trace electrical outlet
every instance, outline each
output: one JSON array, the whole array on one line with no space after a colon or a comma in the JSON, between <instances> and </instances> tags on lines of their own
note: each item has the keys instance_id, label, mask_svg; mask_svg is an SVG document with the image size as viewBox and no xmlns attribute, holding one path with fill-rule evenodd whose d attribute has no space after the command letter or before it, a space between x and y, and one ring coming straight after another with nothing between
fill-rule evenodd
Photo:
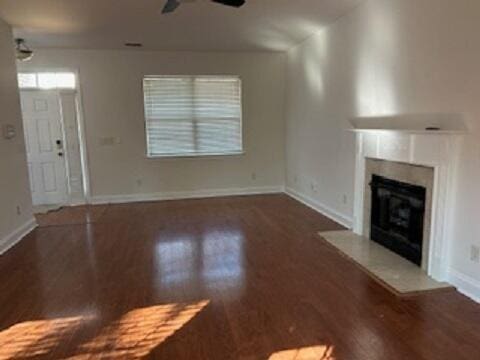
<instances>
[{"instance_id":1,"label":"electrical outlet","mask_svg":"<svg viewBox=\"0 0 480 360\"><path fill-rule=\"evenodd\" d=\"M21 211L21 207L20 206L16 206L16 212L18 216L20 216L22 212Z\"/></svg>"},{"instance_id":2,"label":"electrical outlet","mask_svg":"<svg viewBox=\"0 0 480 360\"><path fill-rule=\"evenodd\" d=\"M254 182L257 178L257 176L256 172L252 172L251 177L251 178Z\"/></svg>"},{"instance_id":3,"label":"electrical outlet","mask_svg":"<svg viewBox=\"0 0 480 360\"><path fill-rule=\"evenodd\" d=\"M317 193L318 191L318 185L315 181L311 181L310 185L311 187L312 192Z\"/></svg>"},{"instance_id":4,"label":"electrical outlet","mask_svg":"<svg viewBox=\"0 0 480 360\"><path fill-rule=\"evenodd\" d=\"M342 201L344 205L347 205L348 203L348 196L345 194L343 194Z\"/></svg>"},{"instance_id":5,"label":"electrical outlet","mask_svg":"<svg viewBox=\"0 0 480 360\"><path fill-rule=\"evenodd\" d=\"M470 260L473 262L480 263L480 247L475 245L472 245L470 251Z\"/></svg>"},{"instance_id":6,"label":"electrical outlet","mask_svg":"<svg viewBox=\"0 0 480 360\"><path fill-rule=\"evenodd\" d=\"M139 178L139 179L136 180L136 185L138 188L142 187L143 183L143 180Z\"/></svg>"}]
</instances>

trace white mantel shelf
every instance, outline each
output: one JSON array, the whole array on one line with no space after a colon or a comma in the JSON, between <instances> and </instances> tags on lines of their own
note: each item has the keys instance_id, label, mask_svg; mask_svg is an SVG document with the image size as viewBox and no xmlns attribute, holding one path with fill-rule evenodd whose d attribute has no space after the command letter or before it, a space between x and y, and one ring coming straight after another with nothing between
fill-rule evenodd
<instances>
[{"instance_id":1,"label":"white mantel shelf","mask_svg":"<svg viewBox=\"0 0 480 360\"><path fill-rule=\"evenodd\" d=\"M466 127L463 114L453 113L454 114L442 113L428 113L426 114L403 114L387 116L357 117L350 119L351 127L348 131L359 132L393 132L403 134L440 135L462 135L467 133L467 127Z\"/></svg>"},{"instance_id":2,"label":"white mantel shelf","mask_svg":"<svg viewBox=\"0 0 480 360\"><path fill-rule=\"evenodd\" d=\"M347 129L347 131L358 133L372 133L385 132L402 134L406 134L433 135L463 135L467 134L467 130L428 130L406 129L390 129L380 128L378 129Z\"/></svg>"}]
</instances>

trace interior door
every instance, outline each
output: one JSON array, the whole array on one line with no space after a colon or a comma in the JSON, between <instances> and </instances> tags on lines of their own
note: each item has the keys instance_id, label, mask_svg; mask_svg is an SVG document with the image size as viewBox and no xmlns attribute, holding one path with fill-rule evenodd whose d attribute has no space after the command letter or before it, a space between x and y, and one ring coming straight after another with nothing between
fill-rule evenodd
<instances>
[{"instance_id":1,"label":"interior door","mask_svg":"<svg viewBox=\"0 0 480 360\"><path fill-rule=\"evenodd\" d=\"M63 146L64 138L62 129L61 112L58 92L53 90L26 90L21 92L21 98L28 163L33 204L40 205L65 204L67 197L66 167Z\"/></svg>"}]
</instances>

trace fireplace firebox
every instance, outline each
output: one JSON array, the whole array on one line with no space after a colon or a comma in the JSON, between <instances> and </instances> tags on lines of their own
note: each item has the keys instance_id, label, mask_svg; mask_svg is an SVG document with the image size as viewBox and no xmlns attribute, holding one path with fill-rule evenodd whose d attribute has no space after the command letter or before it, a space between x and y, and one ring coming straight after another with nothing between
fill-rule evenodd
<instances>
[{"instance_id":1,"label":"fireplace firebox","mask_svg":"<svg viewBox=\"0 0 480 360\"><path fill-rule=\"evenodd\" d=\"M370 236L372 240L386 247L394 252L419 266L422 266L422 257L423 237L425 210L426 188L419 186L405 183L383 177L374 174L370 184L372 197L371 206L371 221Z\"/></svg>"}]
</instances>

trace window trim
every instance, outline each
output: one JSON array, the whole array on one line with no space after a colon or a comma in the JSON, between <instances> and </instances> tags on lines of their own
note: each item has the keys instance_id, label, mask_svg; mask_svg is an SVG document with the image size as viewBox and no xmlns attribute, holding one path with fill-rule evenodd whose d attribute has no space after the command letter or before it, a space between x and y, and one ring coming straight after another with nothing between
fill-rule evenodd
<instances>
[{"instance_id":1,"label":"window trim","mask_svg":"<svg viewBox=\"0 0 480 360\"><path fill-rule=\"evenodd\" d=\"M147 160L157 160L180 159L211 159L229 157L236 157L245 155L246 151L245 150L244 137L245 139L243 120L243 81L239 75L144 75L142 79L142 101L144 116L144 135L145 139L144 143L145 147L145 156ZM169 154L149 155L149 149L147 127L147 117L145 103L145 80L155 78L170 78L168 77L181 78L234 78L239 81L240 89L240 124L241 146L241 150L236 152L220 153L197 153L199 154L191 153L175 153Z\"/></svg>"}]
</instances>

